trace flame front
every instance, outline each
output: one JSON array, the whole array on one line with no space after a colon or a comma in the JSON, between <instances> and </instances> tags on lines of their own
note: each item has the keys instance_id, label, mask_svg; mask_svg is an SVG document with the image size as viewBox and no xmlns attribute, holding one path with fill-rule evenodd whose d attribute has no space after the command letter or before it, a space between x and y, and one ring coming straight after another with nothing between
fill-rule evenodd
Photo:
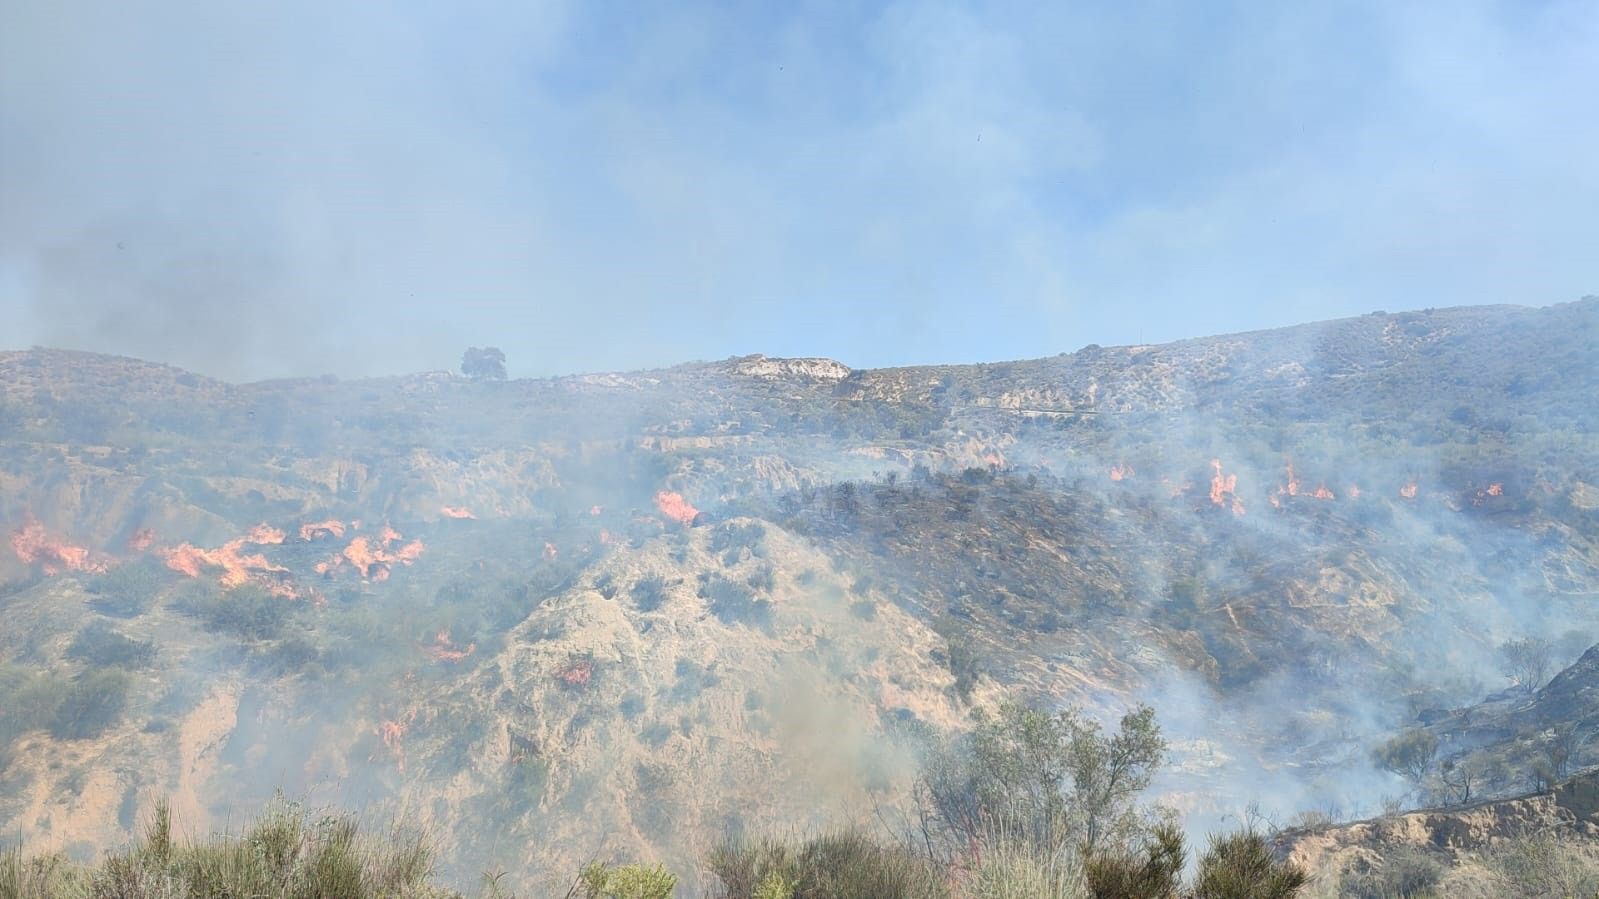
<instances>
[{"instance_id":1,"label":"flame front","mask_svg":"<svg viewBox=\"0 0 1599 899\"><path fill-rule=\"evenodd\" d=\"M308 541L324 538L342 538L346 529L342 522L332 519L321 522L302 524L299 531L301 540Z\"/></svg>"},{"instance_id":2,"label":"flame front","mask_svg":"<svg viewBox=\"0 0 1599 899\"><path fill-rule=\"evenodd\" d=\"M415 539L391 552L388 547L402 538L399 532L386 524L379 541L375 543L372 539L365 536L356 537L337 555L317 565L315 569L318 574L329 576L347 562L364 578L379 583L387 580L394 565L413 565L425 550L424 542Z\"/></svg>"},{"instance_id":3,"label":"flame front","mask_svg":"<svg viewBox=\"0 0 1599 899\"><path fill-rule=\"evenodd\" d=\"M700 512L681 495L676 492L662 490L656 494L655 499L658 508L663 515L686 526L691 525Z\"/></svg>"},{"instance_id":4,"label":"flame front","mask_svg":"<svg viewBox=\"0 0 1599 899\"><path fill-rule=\"evenodd\" d=\"M264 545L281 544L285 538L284 532L263 523L251 529L246 536L234 539L214 549L204 549L186 542L161 551L167 568L197 579L206 568L222 570L218 583L227 588L237 588L260 576L289 573L287 568L273 564L260 553L243 554L245 544ZM274 585L274 592L287 591L287 595L292 595L292 591L281 585Z\"/></svg>"},{"instance_id":5,"label":"flame front","mask_svg":"<svg viewBox=\"0 0 1599 899\"><path fill-rule=\"evenodd\" d=\"M450 632L448 628L438 631L432 644L423 647L424 653L432 660L439 663L456 663L470 656L475 652L476 646L475 642L468 644L464 650L456 647L451 640Z\"/></svg>"},{"instance_id":6,"label":"flame front","mask_svg":"<svg viewBox=\"0 0 1599 899\"><path fill-rule=\"evenodd\" d=\"M475 519L476 517L472 512L464 507L446 505L440 507L440 513L443 517L453 519Z\"/></svg>"},{"instance_id":7,"label":"flame front","mask_svg":"<svg viewBox=\"0 0 1599 899\"><path fill-rule=\"evenodd\" d=\"M106 563L92 560L88 549L51 537L43 525L35 521L30 521L11 535L11 544L14 552L20 561L29 565L39 565L46 575L55 575L62 571L103 572L107 567Z\"/></svg>"},{"instance_id":8,"label":"flame front","mask_svg":"<svg viewBox=\"0 0 1599 899\"><path fill-rule=\"evenodd\" d=\"M1132 477L1135 472L1132 466L1119 464L1110 468L1109 475L1110 479L1114 482L1119 482L1125 479Z\"/></svg>"},{"instance_id":9,"label":"flame front","mask_svg":"<svg viewBox=\"0 0 1599 899\"><path fill-rule=\"evenodd\" d=\"M1222 506L1230 506L1232 513L1237 516L1243 515L1245 511L1242 501L1236 494L1237 480L1237 474L1224 475L1221 460L1213 459L1211 463L1214 473L1211 483L1210 498L1215 505Z\"/></svg>"}]
</instances>

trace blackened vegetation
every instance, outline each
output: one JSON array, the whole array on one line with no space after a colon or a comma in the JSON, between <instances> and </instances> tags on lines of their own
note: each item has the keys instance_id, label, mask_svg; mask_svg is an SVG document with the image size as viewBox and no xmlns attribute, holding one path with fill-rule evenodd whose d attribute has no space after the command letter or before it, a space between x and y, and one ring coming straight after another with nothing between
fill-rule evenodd
<instances>
[{"instance_id":1,"label":"blackened vegetation","mask_svg":"<svg viewBox=\"0 0 1599 899\"><path fill-rule=\"evenodd\" d=\"M724 624L740 624L760 629L768 628L771 623L771 602L758 595L756 589L750 585L729 579L718 572L701 573L698 596L707 602L708 609Z\"/></svg>"}]
</instances>

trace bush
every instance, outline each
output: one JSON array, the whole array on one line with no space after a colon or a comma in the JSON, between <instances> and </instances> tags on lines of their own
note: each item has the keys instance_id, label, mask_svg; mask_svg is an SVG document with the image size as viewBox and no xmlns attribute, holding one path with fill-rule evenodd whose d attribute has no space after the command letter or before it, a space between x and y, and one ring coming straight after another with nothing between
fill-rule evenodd
<instances>
[{"instance_id":1,"label":"bush","mask_svg":"<svg viewBox=\"0 0 1599 899\"><path fill-rule=\"evenodd\" d=\"M669 899L675 889L677 878L660 866L648 867L637 864L631 864L615 867L594 861L584 869L579 879L582 899Z\"/></svg>"},{"instance_id":2,"label":"bush","mask_svg":"<svg viewBox=\"0 0 1599 899\"><path fill-rule=\"evenodd\" d=\"M1091 854L1084 866L1089 895L1097 899L1161 899L1177 896L1186 859L1186 850L1181 832L1174 825L1164 824L1155 828L1143 845L1137 848L1115 848Z\"/></svg>"},{"instance_id":3,"label":"bush","mask_svg":"<svg viewBox=\"0 0 1599 899\"><path fill-rule=\"evenodd\" d=\"M1212 836L1208 850L1200 860L1192 893L1193 899L1290 899L1298 894L1308 881L1308 874L1295 866L1275 859L1262 836L1249 830L1229 834Z\"/></svg>"},{"instance_id":4,"label":"bush","mask_svg":"<svg viewBox=\"0 0 1599 899\"><path fill-rule=\"evenodd\" d=\"M1445 870L1444 865L1422 850L1406 846L1392 849L1376 864L1359 871L1345 872L1340 881L1340 894L1351 899L1404 899L1429 895L1442 878Z\"/></svg>"},{"instance_id":5,"label":"bush","mask_svg":"<svg viewBox=\"0 0 1599 899\"><path fill-rule=\"evenodd\" d=\"M254 584L219 592L207 585L195 583L173 605L180 611L198 619L207 630L223 633L245 640L262 641L278 639L284 636L289 619L300 609L295 601L272 595Z\"/></svg>"},{"instance_id":6,"label":"bush","mask_svg":"<svg viewBox=\"0 0 1599 899\"><path fill-rule=\"evenodd\" d=\"M146 667L155 659L155 647L153 643L131 639L119 633L103 622L95 621L80 631L68 648L66 655L70 658L83 661L93 666L135 669Z\"/></svg>"},{"instance_id":7,"label":"bush","mask_svg":"<svg viewBox=\"0 0 1599 899\"><path fill-rule=\"evenodd\" d=\"M1580 839L1563 839L1551 832L1506 841L1486 856L1484 862L1495 877L1499 895L1511 899L1542 897L1587 897L1599 894L1599 851L1588 841Z\"/></svg>"},{"instance_id":8,"label":"bush","mask_svg":"<svg viewBox=\"0 0 1599 899\"><path fill-rule=\"evenodd\" d=\"M722 899L943 899L949 895L940 871L923 857L902 846L883 844L856 830L818 836L794 848L774 841L724 845L711 853L706 865L720 883Z\"/></svg>"},{"instance_id":9,"label":"bush","mask_svg":"<svg viewBox=\"0 0 1599 899\"><path fill-rule=\"evenodd\" d=\"M132 618L144 614L170 579L171 574L152 560L140 560L119 565L89 580L85 587L90 596L89 605L97 611L117 617Z\"/></svg>"},{"instance_id":10,"label":"bush","mask_svg":"<svg viewBox=\"0 0 1599 899\"><path fill-rule=\"evenodd\" d=\"M996 846L983 855L976 870L972 873L966 892L974 899L1079 899L1088 895L1082 867L1071 854L1041 854L1018 844Z\"/></svg>"},{"instance_id":11,"label":"bush","mask_svg":"<svg viewBox=\"0 0 1599 899\"><path fill-rule=\"evenodd\" d=\"M743 554L740 550L748 550L751 555L759 555L762 541L766 535L765 527L758 522L737 523L729 522L720 526L713 531L708 544L709 551L714 554L723 554L725 563L730 564L736 563Z\"/></svg>"},{"instance_id":12,"label":"bush","mask_svg":"<svg viewBox=\"0 0 1599 899\"><path fill-rule=\"evenodd\" d=\"M699 591L699 597L707 600L710 611L724 624L743 624L766 628L771 622L771 602L758 598L749 586L731 581L719 575L714 574L705 579Z\"/></svg>"},{"instance_id":13,"label":"bush","mask_svg":"<svg viewBox=\"0 0 1599 899\"><path fill-rule=\"evenodd\" d=\"M76 677L50 717L49 732L58 739L76 740L97 737L120 720L126 705L129 677L125 672L115 668L85 671Z\"/></svg>"},{"instance_id":14,"label":"bush","mask_svg":"<svg viewBox=\"0 0 1599 899\"><path fill-rule=\"evenodd\" d=\"M0 856L0 895L22 899L126 897L130 899L198 899L223 896L332 897L355 899L402 896L418 899L444 899L458 895L428 885L432 856L421 839L394 836L384 841L363 840L353 819L328 815L313 821L302 809L278 800L242 836L220 835L202 843L180 843L175 839L168 809L159 805L140 840L120 853L108 856L91 868L74 865L56 856L24 860L16 851Z\"/></svg>"},{"instance_id":15,"label":"bush","mask_svg":"<svg viewBox=\"0 0 1599 899\"><path fill-rule=\"evenodd\" d=\"M656 610L664 603L666 596L666 584L665 579L658 575L652 575L640 579L633 586L631 592L635 605L639 611L648 612Z\"/></svg>"}]
</instances>

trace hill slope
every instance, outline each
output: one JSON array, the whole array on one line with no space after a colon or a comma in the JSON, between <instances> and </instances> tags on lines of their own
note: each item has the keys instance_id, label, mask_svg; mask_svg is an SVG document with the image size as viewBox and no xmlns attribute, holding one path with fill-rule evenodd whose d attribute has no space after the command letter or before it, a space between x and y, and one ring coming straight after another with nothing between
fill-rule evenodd
<instances>
[{"instance_id":1,"label":"hill slope","mask_svg":"<svg viewBox=\"0 0 1599 899\"><path fill-rule=\"evenodd\" d=\"M0 352L0 520L13 535L0 563L0 677L35 700L0 711L0 821L33 845L115 843L158 793L174 794L181 820L198 829L253 811L278 784L316 799L411 810L457 840L461 869L570 870L570 861L602 850L690 857L727 830L802 824L819 816L868 818L902 800L919 735L961 726L968 711L1011 691L1111 712L1137 696L1153 698L1179 748L1169 801L1215 815L1261 796L1291 806L1369 804L1397 787L1368 763L1370 744L1425 709L1461 707L1491 692L1497 643L1529 634L1572 642L1599 632L1599 298L1558 306L1434 310L1004 364L855 371L829 360L736 359L646 372L479 384L442 373L352 382L318 379L233 385L138 361L60 351Z\"/></svg>"}]
</instances>

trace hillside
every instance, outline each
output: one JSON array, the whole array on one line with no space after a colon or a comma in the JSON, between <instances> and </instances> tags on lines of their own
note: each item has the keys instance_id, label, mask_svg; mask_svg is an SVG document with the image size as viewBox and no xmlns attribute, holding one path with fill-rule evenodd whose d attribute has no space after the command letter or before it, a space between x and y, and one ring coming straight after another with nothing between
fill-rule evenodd
<instances>
[{"instance_id":1,"label":"hillside","mask_svg":"<svg viewBox=\"0 0 1599 899\"><path fill-rule=\"evenodd\" d=\"M1164 796L1202 823L1261 800L1283 816L1311 807L1365 814L1405 785L1370 764L1373 744L1418 720L1442 732L1448 753L1489 752L1546 720L1592 724L1591 696L1561 681L1467 717L1464 711L1501 687L1495 653L1501 641L1536 635L1562 648L1564 667L1599 634L1599 297L1557 306L1442 309L997 364L861 370L830 360L746 357L652 371L485 383L441 373L356 381L320 378L235 385L136 360L52 350L0 353L0 522L12 537L0 558L0 685L0 824L30 847L87 851L124 840L158 796L171 796L180 826L200 831L252 814L274 792L417 818L442 836L441 854L463 878L497 866L533 879L602 853L689 860L727 833L876 819L902 806L922 740L1013 694L1114 714L1139 697L1156 704L1177 751ZM1581 739L1572 766L1599 763L1599 743Z\"/></svg>"}]
</instances>

